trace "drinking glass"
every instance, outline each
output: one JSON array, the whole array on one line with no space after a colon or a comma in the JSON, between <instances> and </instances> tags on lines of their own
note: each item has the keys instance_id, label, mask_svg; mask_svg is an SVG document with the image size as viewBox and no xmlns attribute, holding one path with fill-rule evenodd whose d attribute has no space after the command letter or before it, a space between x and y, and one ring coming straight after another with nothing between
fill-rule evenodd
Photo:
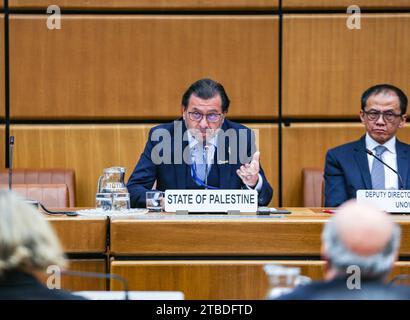
<instances>
[{"instance_id":1,"label":"drinking glass","mask_svg":"<svg viewBox=\"0 0 410 320\"><path fill-rule=\"evenodd\" d=\"M112 206L113 210L118 211L126 210L130 209L130 197L129 193L113 193L113 199Z\"/></svg>"},{"instance_id":2,"label":"drinking glass","mask_svg":"<svg viewBox=\"0 0 410 320\"><path fill-rule=\"evenodd\" d=\"M96 196L96 208L101 209L104 211L108 211L112 209L112 194L110 193L97 193Z\"/></svg>"},{"instance_id":3,"label":"drinking glass","mask_svg":"<svg viewBox=\"0 0 410 320\"><path fill-rule=\"evenodd\" d=\"M146 193L146 206L149 211L156 212L160 212L162 209L162 205L164 201L164 192L160 191L149 191L147 192Z\"/></svg>"}]
</instances>

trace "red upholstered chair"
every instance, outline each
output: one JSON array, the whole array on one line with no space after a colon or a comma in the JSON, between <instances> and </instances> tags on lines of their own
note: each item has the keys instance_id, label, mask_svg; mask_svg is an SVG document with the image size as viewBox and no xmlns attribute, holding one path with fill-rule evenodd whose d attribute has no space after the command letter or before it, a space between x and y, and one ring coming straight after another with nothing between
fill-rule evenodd
<instances>
[{"instance_id":1,"label":"red upholstered chair","mask_svg":"<svg viewBox=\"0 0 410 320\"><path fill-rule=\"evenodd\" d=\"M13 184L12 190L20 195L24 198L28 200L36 200L47 207L55 207L59 208L68 207L69 203L68 189L66 184ZM0 189L8 189L8 184L0 184Z\"/></svg>"},{"instance_id":2,"label":"red upholstered chair","mask_svg":"<svg viewBox=\"0 0 410 320\"><path fill-rule=\"evenodd\" d=\"M16 184L66 184L68 191L68 204L71 208L75 206L75 173L73 169L27 169L17 168L13 170L13 175L12 179L13 185ZM2 170L0 173L0 184L8 184L8 170Z\"/></svg>"},{"instance_id":3,"label":"red upholstered chair","mask_svg":"<svg viewBox=\"0 0 410 320\"><path fill-rule=\"evenodd\" d=\"M324 179L323 175L324 175L323 169L313 168L302 168L303 182L303 206L308 207L322 207L324 204Z\"/></svg>"}]
</instances>

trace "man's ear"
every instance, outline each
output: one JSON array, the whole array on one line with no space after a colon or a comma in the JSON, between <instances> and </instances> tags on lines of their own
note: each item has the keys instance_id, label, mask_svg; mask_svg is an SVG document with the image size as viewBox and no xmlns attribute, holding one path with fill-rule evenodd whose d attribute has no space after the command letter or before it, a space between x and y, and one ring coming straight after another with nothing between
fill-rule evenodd
<instances>
[{"instance_id":1,"label":"man's ear","mask_svg":"<svg viewBox=\"0 0 410 320\"><path fill-rule=\"evenodd\" d=\"M399 125L399 129L400 128L404 127L405 124L407 119L407 115L403 115L401 119L401 121Z\"/></svg>"},{"instance_id":2,"label":"man's ear","mask_svg":"<svg viewBox=\"0 0 410 320\"><path fill-rule=\"evenodd\" d=\"M360 118L362 123L366 122L365 121L365 117L364 119L365 116L363 110L360 110Z\"/></svg>"},{"instance_id":3,"label":"man's ear","mask_svg":"<svg viewBox=\"0 0 410 320\"><path fill-rule=\"evenodd\" d=\"M183 104L181 107L181 112L183 119L184 121L185 119L185 112Z\"/></svg>"}]
</instances>

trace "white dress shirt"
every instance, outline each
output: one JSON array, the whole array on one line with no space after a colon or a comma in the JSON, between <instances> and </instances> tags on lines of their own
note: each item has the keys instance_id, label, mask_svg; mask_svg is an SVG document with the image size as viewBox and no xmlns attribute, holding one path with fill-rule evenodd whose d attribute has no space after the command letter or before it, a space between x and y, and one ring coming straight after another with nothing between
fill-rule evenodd
<instances>
[{"instance_id":1,"label":"white dress shirt","mask_svg":"<svg viewBox=\"0 0 410 320\"><path fill-rule=\"evenodd\" d=\"M382 145L388 149L382 153L381 159L392 168L397 171L397 163L396 142L396 138L395 136ZM399 189L398 177L396 173L389 169L389 168L385 166L385 189ZM367 149L371 150L375 155L376 153L375 147L381 145L373 139L367 132L366 134L365 141ZM368 154L367 156L369 167L370 172L371 172L373 161L377 161L375 158Z\"/></svg>"}]
</instances>

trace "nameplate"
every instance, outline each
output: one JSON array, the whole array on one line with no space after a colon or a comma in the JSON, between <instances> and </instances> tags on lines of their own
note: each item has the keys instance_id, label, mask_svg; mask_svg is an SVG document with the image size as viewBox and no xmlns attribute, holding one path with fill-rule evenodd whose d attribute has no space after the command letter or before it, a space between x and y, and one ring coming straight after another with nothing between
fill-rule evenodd
<instances>
[{"instance_id":1,"label":"nameplate","mask_svg":"<svg viewBox=\"0 0 410 320\"><path fill-rule=\"evenodd\" d=\"M387 212L398 213L410 213L410 190L357 190L357 202L369 202L373 203L379 207Z\"/></svg>"},{"instance_id":2,"label":"nameplate","mask_svg":"<svg viewBox=\"0 0 410 320\"><path fill-rule=\"evenodd\" d=\"M220 212L256 212L258 204L258 194L256 190L192 190L165 190L165 211L168 212Z\"/></svg>"}]
</instances>

